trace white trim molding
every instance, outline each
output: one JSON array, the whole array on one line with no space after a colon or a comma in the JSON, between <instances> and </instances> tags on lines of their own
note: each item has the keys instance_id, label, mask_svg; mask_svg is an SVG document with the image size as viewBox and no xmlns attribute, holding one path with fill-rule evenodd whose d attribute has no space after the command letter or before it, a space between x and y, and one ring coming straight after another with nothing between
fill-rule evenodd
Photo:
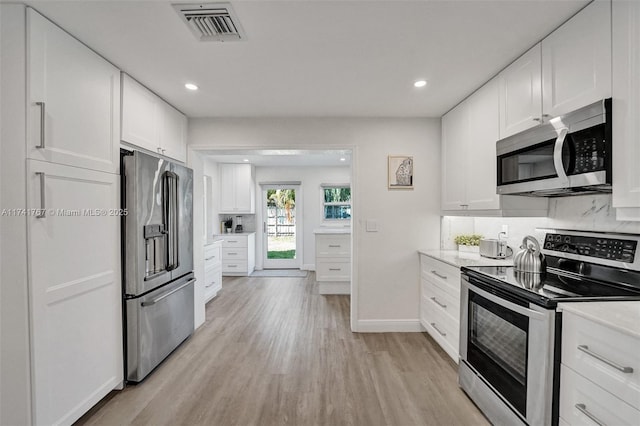
<instances>
[{"instance_id":1,"label":"white trim molding","mask_svg":"<svg viewBox=\"0 0 640 426\"><path fill-rule=\"evenodd\" d=\"M396 332L424 332L426 331L418 319L398 319L376 320L365 320L359 319L357 322L357 326L354 332L369 333Z\"/></svg>"}]
</instances>

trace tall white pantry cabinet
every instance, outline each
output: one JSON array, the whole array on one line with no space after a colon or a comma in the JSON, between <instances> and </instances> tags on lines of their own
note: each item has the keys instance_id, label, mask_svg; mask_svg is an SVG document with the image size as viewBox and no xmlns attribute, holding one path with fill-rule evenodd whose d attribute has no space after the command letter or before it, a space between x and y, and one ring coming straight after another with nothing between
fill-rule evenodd
<instances>
[{"instance_id":1,"label":"tall white pantry cabinet","mask_svg":"<svg viewBox=\"0 0 640 426\"><path fill-rule=\"evenodd\" d=\"M3 339L1 424L71 424L113 389L120 386L123 380L122 350L119 191L120 73L117 68L32 9L19 5L3 5L1 10L3 59L2 78L2 208L26 208L25 212L2 217L2 253L6 252L5 232L9 227L24 260L12 265L2 264L2 323ZM29 362L11 373L4 359L6 344L18 343L7 352L17 358L21 353ZM12 321L19 326L28 325L28 340L10 335L5 342L6 321ZM29 384L18 387L14 405L4 399L9 386L21 379ZM13 110L23 110L24 122L8 120L8 103ZM14 287L5 300L8 278ZM22 91L7 88L22 83ZM5 59L15 65L4 67ZM20 70L20 59L27 67Z\"/></svg>"}]
</instances>

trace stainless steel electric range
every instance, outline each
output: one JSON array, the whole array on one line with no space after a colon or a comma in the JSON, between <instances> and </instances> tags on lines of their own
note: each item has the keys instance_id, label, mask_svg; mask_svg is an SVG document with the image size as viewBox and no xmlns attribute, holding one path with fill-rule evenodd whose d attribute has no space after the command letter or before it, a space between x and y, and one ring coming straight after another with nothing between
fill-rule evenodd
<instances>
[{"instance_id":1,"label":"stainless steel electric range","mask_svg":"<svg viewBox=\"0 0 640 426\"><path fill-rule=\"evenodd\" d=\"M558 406L561 316L556 310L558 302L572 302L640 300L640 234L611 234L558 230L553 230L546 233L542 251L546 259L546 270L541 274L524 274L515 271L513 267L463 267L461 278L461 315L459 384L494 424L556 425L558 421Z\"/></svg>"}]
</instances>

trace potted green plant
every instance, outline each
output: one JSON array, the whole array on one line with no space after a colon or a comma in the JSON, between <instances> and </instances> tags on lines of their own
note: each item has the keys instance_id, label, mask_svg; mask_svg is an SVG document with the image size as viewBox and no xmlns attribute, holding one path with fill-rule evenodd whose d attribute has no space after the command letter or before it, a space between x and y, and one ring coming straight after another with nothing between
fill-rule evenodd
<instances>
[{"instance_id":1,"label":"potted green plant","mask_svg":"<svg viewBox=\"0 0 640 426\"><path fill-rule=\"evenodd\" d=\"M454 242L458 245L458 252L475 253L479 253L479 247L480 241L483 237L482 235L474 234L470 234L466 235L459 235L454 238Z\"/></svg>"},{"instance_id":2,"label":"potted green plant","mask_svg":"<svg viewBox=\"0 0 640 426\"><path fill-rule=\"evenodd\" d=\"M233 223L233 221L231 217L227 217L226 219L225 217L224 225L226 233L230 233L232 229Z\"/></svg>"}]
</instances>

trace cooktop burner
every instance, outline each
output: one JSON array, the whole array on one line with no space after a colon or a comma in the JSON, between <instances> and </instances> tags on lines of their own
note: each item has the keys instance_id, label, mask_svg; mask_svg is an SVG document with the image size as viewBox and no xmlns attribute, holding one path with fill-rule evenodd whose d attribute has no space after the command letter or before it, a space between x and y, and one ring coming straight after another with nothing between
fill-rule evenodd
<instances>
[{"instance_id":1,"label":"cooktop burner","mask_svg":"<svg viewBox=\"0 0 640 426\"><path fill-rule=\"evenodd\" d=\"M640 236L628 234L608 234L573 231L550 231L546 236L542 252L546 255L547 270L540 274L518 272L512 267L467 267L461 268L465 273L476 278L475 283L483 286L487 290L506 298L511 294L545 307L554 307L561 301L640 300L640 256L638 252Z\"/></svg>"},{"instance_id":2,"label":"cooktop burner","mask_svg":"<svg viewBox=\"0 0 640 426\"><path fill-rule=\"evenodd\" d=\"M526 298L532 302L547 307L552 307L561 301L626 300L640 300L640 280L637 287L631 284L611 283L550 269L544 274L533 274L517 272L513 267L503 267L464 267L463 269L469 275L474 276L482 282L490 286L496 287L507 292L514 292Z\"/></svg>"}]
</instances>

